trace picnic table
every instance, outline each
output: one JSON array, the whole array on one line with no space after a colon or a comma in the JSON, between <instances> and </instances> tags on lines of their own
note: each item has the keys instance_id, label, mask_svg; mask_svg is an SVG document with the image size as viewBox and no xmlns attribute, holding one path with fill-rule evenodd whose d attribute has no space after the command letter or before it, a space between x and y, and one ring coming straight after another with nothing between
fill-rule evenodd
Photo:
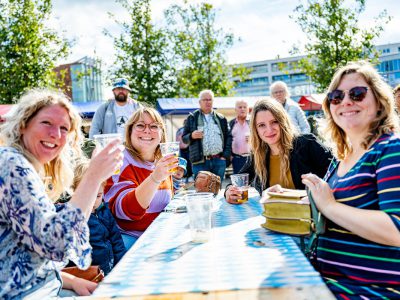
<instances>
[{"instance_id":1,"label":"picnic table","mask_svg":"<svg viewBox=\"0 0 400 300\"><path fill-rule=\"evenodd\" d=\"M335 299L319 275L313 268L290 236L274 233L259 226L266 220L261 215L263 209L255 190L250 193L250 201L241 205L229 205L222 197L222 193L217 197L213 214L213 227L211 240L205 243L192 243L190 234L188 213L163 212L158 217L95 291L93 295L101 299L179 299L183 300L224 299Z\"/></svg>"}]
</instances>

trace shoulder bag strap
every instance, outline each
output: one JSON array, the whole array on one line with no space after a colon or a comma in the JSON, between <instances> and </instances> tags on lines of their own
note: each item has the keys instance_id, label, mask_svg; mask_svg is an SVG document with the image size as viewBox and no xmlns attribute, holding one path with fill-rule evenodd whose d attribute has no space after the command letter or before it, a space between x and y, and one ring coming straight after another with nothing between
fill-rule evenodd
<instances>
[{"instance_id":1,"label":"shoulder bag strap","mask_svg":"<svg viewBox=\"0 0 400 300\"><path fill-rule=\"evenodd\" d=\"M312 253L313 253L317 245L318 236L324 233L325 231L326 219L318 210L312 196L312 193L307 188L307 192L310 204L311 214L312 219L311 230L311 234L308 242L305 246L305 250L304 252L308 258Z\"/></svg>"}]
</instances>

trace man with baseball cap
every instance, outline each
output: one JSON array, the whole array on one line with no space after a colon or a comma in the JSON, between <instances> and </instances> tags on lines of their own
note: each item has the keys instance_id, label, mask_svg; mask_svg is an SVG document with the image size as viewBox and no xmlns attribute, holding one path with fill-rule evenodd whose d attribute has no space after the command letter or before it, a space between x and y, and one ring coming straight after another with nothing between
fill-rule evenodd
<instances>
[{"instance_id":1,"label":"man with baseball cap","mask_svg":"<svg viewBox=\"0 0 400 300\"><path fill-rule=\"evenodd\" d=\"M129 81L125 78L117 78L113 83L113 89L114 99L111 99L99 106L99 107L95 113L93 118L89 134L89 138L93 138L93 136L97 134L118 133L124 134L125 124L129 118L141 105L136 100L129 98L129 93L131 90L129 86Z\"/></svg>"}]
</instances>

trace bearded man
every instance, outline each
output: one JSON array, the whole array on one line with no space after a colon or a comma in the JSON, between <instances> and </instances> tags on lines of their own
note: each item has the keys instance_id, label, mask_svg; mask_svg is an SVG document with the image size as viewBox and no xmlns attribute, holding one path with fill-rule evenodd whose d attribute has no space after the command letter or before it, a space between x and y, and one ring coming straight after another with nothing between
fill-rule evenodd
<instances>
[{"instance_id":1,"label":"bearded man","mask_svg":"<svg viewBox=\"0 0 400 300\"><path fill-rule=\"evenodd\" d=\"M125 124L129 118L136 110L142 106L139 102L129 97L129 93L131 90L129 86L129 81L125 78L117 78L113 84L113 89L114 99L111 99L100 105L94 115L89 134L89 138L93 138L93 136L97 134L118 133L122 134L124 137Z\"/></svg>"}]
</instances>

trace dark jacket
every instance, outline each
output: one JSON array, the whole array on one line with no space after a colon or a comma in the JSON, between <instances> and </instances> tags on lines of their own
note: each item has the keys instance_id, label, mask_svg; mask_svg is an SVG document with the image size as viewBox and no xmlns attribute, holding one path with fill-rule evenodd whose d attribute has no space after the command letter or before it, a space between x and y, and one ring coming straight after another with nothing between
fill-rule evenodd
<instances>
[{"instance_id":1,"label":"dark jacket","mask_svg":"<svg viewBox=\"0 0 400 300\"><path fill-rule=\"evenodd\" d=\"M193 131L197 130L197 121L199 117L200 111L199 109L191 113L190 113L185 124L182 139L184 143L189 144L189 157L191 162L195 164L204 162L204 157L203 150L202 139L192 139L191 135ZM214 118L217 122L222 131L223 141L223 149L222 156L229 162L231 154L232 138L229 128L227 120L222 114L216 113L214 110L212 113Z\"/></svg>"},{"instance_id":2,"label":"dark jacket","mask_svg":"<svg viewBox=\"0 0 400 300\"><path fill-rule=\"evenodd\" d=\"M115 220L108 207L103 202L89 217L88 223L90 234L90 244L92 247L92 265L99 265L106 275L111 271L111 270L120 260L126 252L126 250L118 227Z\"/></svg>"},{"instance_id":3,"label":"dark jacket","mask_svg":"<svg viewBox=\"0 0 400 300\"><path fill-rule=\"evenodd\" d=\"M89 242L92 248L92 265L99 265L106 275L111 271L111 270L120 260L126 251L119 229L113 216L107 205L103 203L90 215L88 222L90 237ZM64 204L61 202L56 204L56 211L60 211L62 209ZM66 267L75 266L75 265L71 260Z\"/></svg>"},{"instance_id":4,"label":"dark jacket","mask_svg":"<svg viewBox=\"0 0 400 300\"><path fill-rule=\"evenodd\" d=\"M305 189L305 187L301 180L301 175L311 172L322 178L325 174L331 161L333 156L329 149L322 144L313 134L304 134L297 137L294 141L293 148L290 157L290 169L294 185L296 189ZM255 172L253 155L251 155L246 162L246 163L241 170L240 173L249 173L249 180L261 195L263 190L269 187L269 173L268 171L267 186L262 186L260 180L256 177ZM266 164L267 171L269 169L269 153L267 153Z\"/></svg>"}]
</instances>

